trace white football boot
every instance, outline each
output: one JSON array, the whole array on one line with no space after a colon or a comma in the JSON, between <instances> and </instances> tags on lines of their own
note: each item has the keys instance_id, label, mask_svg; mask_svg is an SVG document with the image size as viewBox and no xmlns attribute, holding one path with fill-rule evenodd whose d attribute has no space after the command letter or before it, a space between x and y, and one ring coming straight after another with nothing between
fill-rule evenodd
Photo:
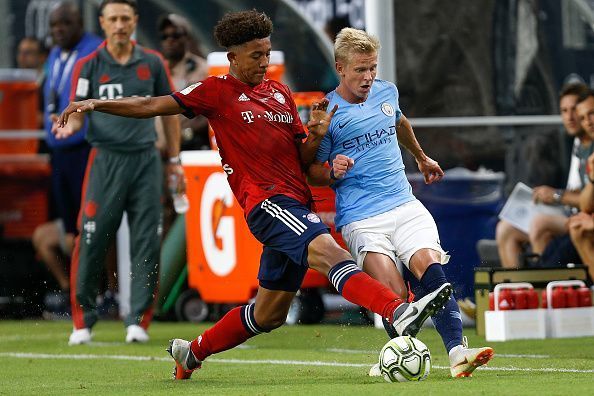
<instances>
[{"instance_id":1,"label":"white football boot","mask_svg":"<svg viewBox=\"0 0 594 396\"><path fill-rule=\"evenodd\" d=\"M140 326L136 325L128 325L127 328L127 333L125 339L126 343L132 343L134 342L145 343L149 341L149 336L145 329Z\"/></svg>"},{"instance_id":2,"label":"white football boot","mask_svg":"<svg viewBox=\"0 0 594 396\"><path fill-rule=\"evenodd\" d=\"M69 338L68 345L70 346L86 344L90 343L92 338L91 330L88 328L84 328L80 329L74 329Z\"/></svg>"},{"instance_id":3,"label":"white football boot","mask_svg":"<svg viewBox=\"0 0 594 396\"><path fill-rule=\"evenodd\" d=\"M492 347L472 348L468 348L467 338L463 337L463 344L455 347L449 352L450 368L451 376L455 378L467 377L471 377L473 372L476 368L486 364L494 357L494 351Z\"/></svg>"},{"instance_id":4,"label":"white football boot","mask_svg":"<svg viewBox=\"0 0 594 396\"><path fill-rule=\"evenodd\" d=\"M190 346L191 342L181 339L172 339L167 350L176 363L173 372L173 378L181 380L190 378L193 371L200 368L202 363L201 361L197 360L191 350Z\"/></svg>"},{"instance_id":5,"label":"white football boot","mask_svg":"<svg viewBox=\"0 0 594 396\"><path fill-rule=\"evenodd\" d=\"M416 302L404 303L396 309L395 318L392 324L396 331L401 336L409 335L407 336L415 337L421 328L426 319L443 307L450 297L452 291L452 287L450 283L444 283L441 287L425 296Z\"/></svg>"}]
</instances>

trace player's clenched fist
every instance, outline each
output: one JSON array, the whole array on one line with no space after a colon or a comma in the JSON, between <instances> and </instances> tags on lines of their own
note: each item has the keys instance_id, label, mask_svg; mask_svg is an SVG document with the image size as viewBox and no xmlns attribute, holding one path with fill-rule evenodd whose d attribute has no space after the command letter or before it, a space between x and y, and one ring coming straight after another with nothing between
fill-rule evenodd
<instances>
[{"instance_id":1,"label":"player's clenched fist","mask_svg":"<svg viewBox=\"0 0 594 396\"><path fill-rule=\"evenodd\" d=\"M344 177L347 171L351 169L354 165L354 160L351 158L342 154L338 154L333 160L331 175L336 179L340 179Z\"/></svg>"}]
</instances>

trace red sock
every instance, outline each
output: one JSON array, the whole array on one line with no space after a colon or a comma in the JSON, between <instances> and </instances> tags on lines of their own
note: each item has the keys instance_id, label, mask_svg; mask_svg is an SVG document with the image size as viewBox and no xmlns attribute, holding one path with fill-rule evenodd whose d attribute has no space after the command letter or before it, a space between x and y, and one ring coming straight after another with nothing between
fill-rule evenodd
<instances>
[{"instance_id":1,"label":"red sock","mask_svg":"<svg viewBox=\"0 0 594 396\"><path fill-rule=\"evenodd\" d=\"M404 302L390 289L360 270L359 270L354 261L349 260L337 264L329 271L328 278L335 287L344 298L353 303L364 307L378 314L387 319L391 322L396 308Z\"/></svg>"},{"instance_id":2,"label":"red sock","mask_svg":"<svg viewBox=\"0 0 594 396\"><path fill-rule=\"evenodd\" d=\"M366 308L392 322L394 312L404 301L397 296L393 291L365 273L361 272L350 277L344 284L342 292L342 296L349 301Z\"/></svg>"},{"instance_id":3,"label":"red sock","mask_svg":"<svg viewBox=\"0 0 594 396\"><path fill-rule=\"evenodd\" d=\"M191 349L197 360L202 361L212 354L227 350L241 344L258 333L250 332L242 320L242 315L248 306L241 307L237 307L231 310L212 327L207 330L200 336L191 342Z\"/></svg>"}]
</instances>

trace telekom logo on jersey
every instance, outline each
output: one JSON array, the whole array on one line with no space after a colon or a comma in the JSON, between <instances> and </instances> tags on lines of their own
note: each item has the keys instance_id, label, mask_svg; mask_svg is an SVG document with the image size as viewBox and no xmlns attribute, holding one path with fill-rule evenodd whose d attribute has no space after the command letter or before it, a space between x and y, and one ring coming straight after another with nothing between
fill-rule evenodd
<instances>
[{"instance_id":1,"label":"telekom logo on jersey","mask_svg":"<svg viewBox=\"0 0 594 396\"><path fill-rule=\"evenodd\" d=\"M241 113L242 117L246 123L253 123L255 118L263 118L269 122L292 123L294 118L293 115L288 112L280 112L264 111L263 115L261 114L254 115L252 111L243 111Z\"/></svg>"},{"instance_id":2,"label":"telekom logo on jersey","mask_svg":"<svg viewBox=\"0 0 594 396\"><path fill-rule=\"evenodd\" d=\"M119 84L103 84L99 85L99 97L101 100L112 99L118 99L123 97L123 87L121 83Z\"/></svg>"},{"instance_id":3,"label":"telekom logo on jersey","mask_svg":"<svg viewBox=\"0 0 594 396\"><path fill-rule=\"evenodd\" d=\"M118 83L116 84L103 84L99 85L99 90L98 88L99 95L99 99L103 100L110 99L119 99L124 97L124 93L123 84ZM128 95L133 97L137 97L140 95ZM150 95L145 95L146 97L150 97Z\"/></svg>"},{"instance_id":4,"label":"telekom logo on jersey","mask_svg":"<svg viewBox=\"0 0 594 396\"><path fill-rule=\"evenodd\" d=\"M235 235L235 224L233 216L229 216L225 215L225 208L230 208L234 204L232 192L228 184L226 174L221 172L211 173L204 186L201 199L200 210L200 228L202 236L203 251L208 265L214 274L223 277L231 273L236 266L237 262L237 253Z\"/></svg>"}]
</instances>

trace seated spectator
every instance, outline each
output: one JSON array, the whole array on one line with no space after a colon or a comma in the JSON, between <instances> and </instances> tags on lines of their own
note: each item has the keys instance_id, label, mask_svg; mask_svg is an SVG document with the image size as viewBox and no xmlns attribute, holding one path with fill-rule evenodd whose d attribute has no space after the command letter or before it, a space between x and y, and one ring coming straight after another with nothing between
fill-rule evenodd
<instances>
[{"instance_id":1,"label":"seated spectator","mask_svg":"<svg viewBox=\"0 0 594 396\"><path fill-rule=\"evenodd\" d=\"M587 177L590 181L582 191L580 198L580 208L581 212L576 215L571 217L568 222L569 231L572 241L582 260L582 263L587 266L590 280L594 280L594 184L594 153L587 158ZM576 108L576 113L583 129L594 139L594 90L591 90L579 98Z\"/></svg>"},{"instance_id":2,"label":"seated spectator","mask_svg":"<svg viewBox=\"0 0 594 396\"><path fill-rule=\"evenodd\" d=\"M44 73L44 66L48 53L43 43L38 39L34 37L24 37L19 43L17 47L16 62L18 68L27 69L33 69L37 71L41 79Z\"/></svg>"},{"instance_id":3,"label":"seated spectator","mask_svg":"<svg viewBox=\"0 0 594 396\"><path fill-rule=\"evenodd\" d=\"M575 109L578 98L587 91L587 87L579 82L564 87L559 95L560 111L564 127L569 136L574 136L574 146L566 190L558 190L548 186L539 186L534 188L533 197L535 202L550 205L565 205L569 207L578 207L580 191L584 185L586 159L592 152L592 138L585 133L577 119ZM503 268L517 268L521 266L520 257L524 250L525 245L529 244L533 253L540 255L553 238L567 234L567 217L560 215L550 215L540 214L535 217L527 234L503 220L498 223L496 229L496 237L499 254Z\"/></svg>"}]
</instances>

